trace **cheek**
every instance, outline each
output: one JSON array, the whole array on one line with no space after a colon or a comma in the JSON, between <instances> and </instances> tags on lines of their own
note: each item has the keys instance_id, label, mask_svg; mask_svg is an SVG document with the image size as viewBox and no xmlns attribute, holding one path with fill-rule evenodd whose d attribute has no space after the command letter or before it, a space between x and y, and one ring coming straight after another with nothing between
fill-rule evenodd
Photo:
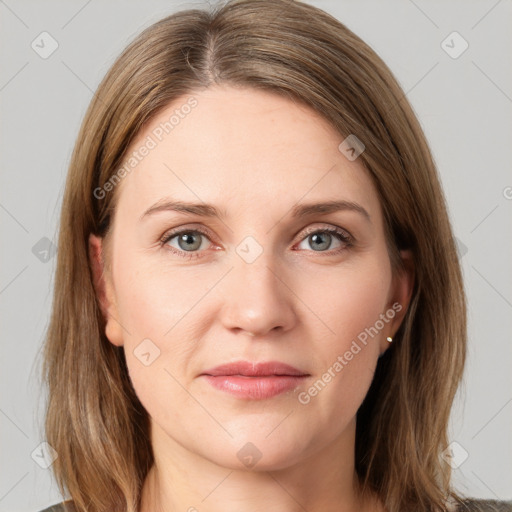
<instances>
[{"instance_id":1,"label":"cheek","mask_svg":"<svg viewBox=\"0 0 512 512\"><path fill-rule=\"evenodd\" d=\"M385 311L391 284L391 273L385 258L381 259L377 255L363 259L360 264L348 265L339 269L327 268L320 268L315 272L314 279L304 280L298 289L297 293L321 322L323 345L332 350L338 351L353 339L374 325Z\"/></svg>"},{"instance_id":2,"label":"cheek","mask_svg":"<svg viewBox=\"0 0 512 512\"><path fill-rule=\"evenodd\" d=\"M193 306L204 293L207 280L196 278L177 268L171 272L163 270L161 264L147 257L148 256L126 258L118 263L116 292L119 320L123 327L124 349L129 375L136 393L144 408L152 413L158 411L157 415L170 416L161 420L178 423L185 422L184 414L186 395L178 382L183 382L182 373L186 373L197 347L193 342L193 337L189 334L190 326L194 323Z\"/></svg>"},{"instance_id":3,"label":"cheek","mask_svg":"<svg viewBox=\"0 0 512 512\"><path fill-rule=\"evenodd\" d=\"M310 283L304 285L301 292L305 297L308 292L308 306L321 321L318 328L322 330L322 336L310 336L311 346L307 350L313 350L316 358L315 373L316 380L303 397L302 403L311 402L314 408L323 410L318 414L325 415L328 422L342 411L351 414L355 412L364 398L371 383L380 351L379 342L385 334L385 324L381 319L385 314L391 280L390 270L383 262L388 260L377 258L365 261L364 265L341 269L339 272L328 271L315 273L314 290Z\"/></svg>"},{"instance_id":4,"label":"cheek","mask_svg":"<svg viewBox=\"0 0 512 512\"><path fill-rule=\"evenodd\" d=\"M198 301L215 283L219 276L214 275L210 276L176 266L170 269L161 258L156 256L141 255L120 261L117 270L116 294L118 301L118 315L126 321L129 333L127 341L135 342L140 338L152 337L162 343L167 343L173 338L173 334L183 329L184 325L190 324L194 318L194 306Z\"/></svg>"}]
</instances>

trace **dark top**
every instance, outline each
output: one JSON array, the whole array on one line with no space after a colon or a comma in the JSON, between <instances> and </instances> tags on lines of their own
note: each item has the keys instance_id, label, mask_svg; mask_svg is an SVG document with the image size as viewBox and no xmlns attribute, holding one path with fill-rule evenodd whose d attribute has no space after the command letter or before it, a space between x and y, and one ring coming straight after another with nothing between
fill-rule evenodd
<instances>
[{"instance_id":1,"label":"dark top","mask_svg":"<svg viewBox=\"0 0 512 512\"><path fill-rule=\"evenodd\" d=\"M512 501L483 500L471 499L465 499L456 512L512 512ZM71 500L53 505L39 512L76 512Z\"/></svg>"},{"instance_id":2,"label":"dark top","mask_svg":"<svg viewBox=\"0 0 512 512\"><path fill-rule=\"evenodd\" d=\"M512 512L512 501L485 500L467 499L462 502L456 512Z\"/></svg>"}]
</instances>

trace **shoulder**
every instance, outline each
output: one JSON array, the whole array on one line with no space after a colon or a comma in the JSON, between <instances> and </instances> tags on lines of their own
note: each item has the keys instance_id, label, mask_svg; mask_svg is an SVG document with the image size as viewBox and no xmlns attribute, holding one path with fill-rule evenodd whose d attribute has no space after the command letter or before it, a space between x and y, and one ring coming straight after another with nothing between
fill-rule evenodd
<instances>
[{"instance_id":1,"label":"shoulder","mask_svg":"<svg viewBox=\"0 0 512 512\"><path fill-rule=\"evenodd\" d=\"M76 510L71 499L60 503L55 504L45 509L40 511L41 512L76 512Z\"/></svg>"},{"instance_id":2,"label":"shoulder","mask_svg":"<svg viewBox=\"0 0 512 512\"><path fill-rule=\"evenodd\" d=\"M512 501L508 501L490 500L466 499L461 502L456 510L459 512L512 512Z\"/></svg>"}]
</instances>

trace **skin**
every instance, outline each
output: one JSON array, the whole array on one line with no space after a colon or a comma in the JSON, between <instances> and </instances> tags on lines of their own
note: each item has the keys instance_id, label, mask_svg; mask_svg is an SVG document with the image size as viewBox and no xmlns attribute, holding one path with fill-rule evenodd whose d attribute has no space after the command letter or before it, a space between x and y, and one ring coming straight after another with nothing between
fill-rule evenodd
<instances>
[{"instance_id":1,"label":"skin","mask_svg":"<svg viewBox=\"0 0 512 512\"><path fill-rule=\"evenodd\" d=\"M90 249L97 291L106 319L106 335L112 344L124 347L129 373L139 399L149 414L155 463L144 484L141 511L223 511L356 511L384 510L377 498L358 496L354 463L356 413L370 386L379 355L390 346L386 338L395 334L407 309L413 284L411 254L402 252L407 271L393 276L386 247L382 212L375 187L359 159L350 162L337 148L344 138L313 110L267 92L216 86L193 94L199 103L117 186L119 197L108 254L113 271L104 273L101 261L102 240L91 234ZM311 375L297 388L265 400L244 400L215 389L198 375L208 368L236 360L285 362ZM396 301L403 307L308 404L301 404L297 398L325 373L365 328L371 327ZM165 210L139 219L148 208L164 197L185 201L211 203L227 213L224 220ZM370 221L356 211L346 210L294 220L289 215L294 204L346 199L359 204L369 213ZM158 241L167 231L177 227L191 230L203 227L209 235L194 234L196 259L184 259L169 248L188 254L176 237L163 245ZM138 149L157 126L187 101L188 95L172 103L142 130L129 150ZM317 243L305 228L323 229L338 226L352 235L352 247L325 233ZM255 239L264 252L250 264L235 251L248 235ZM147 338L160 350L159 357L146 367L133 352ZM236 455L250 441L263 455L253 468L246 467Z\"/></svg>"}]
</instances>

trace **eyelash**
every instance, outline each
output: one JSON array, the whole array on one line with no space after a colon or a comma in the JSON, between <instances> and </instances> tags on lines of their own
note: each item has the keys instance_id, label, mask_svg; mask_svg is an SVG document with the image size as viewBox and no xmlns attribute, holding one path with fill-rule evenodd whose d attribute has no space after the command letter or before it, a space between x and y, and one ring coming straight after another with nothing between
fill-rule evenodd
<instances>
[{"instance_id":1,"label":"eyelash","mask_svg":"<svg viewBox=\"0 0 512 512\"><path fill-rule=\"evenodd\" d=\"M330 227L324 228L312 228L306 231L301 241L313 234L322 233L326 232L334 235L346 246L336 249L333 254L328 251L319 251L320 253L324 252L329 255L336 255L353 246L354 239L344 230L340 228ZM200 228L195 228L193 229L182 229L165 233L160 240L160 244L163 248L172 239L177 236L186 233L199 233L210 239L209 233ZM201 251L184 251L178 250L171 246L167 246L168 250L186 259L192 259L201 257Z\"/></svg>"}]
</instances>

